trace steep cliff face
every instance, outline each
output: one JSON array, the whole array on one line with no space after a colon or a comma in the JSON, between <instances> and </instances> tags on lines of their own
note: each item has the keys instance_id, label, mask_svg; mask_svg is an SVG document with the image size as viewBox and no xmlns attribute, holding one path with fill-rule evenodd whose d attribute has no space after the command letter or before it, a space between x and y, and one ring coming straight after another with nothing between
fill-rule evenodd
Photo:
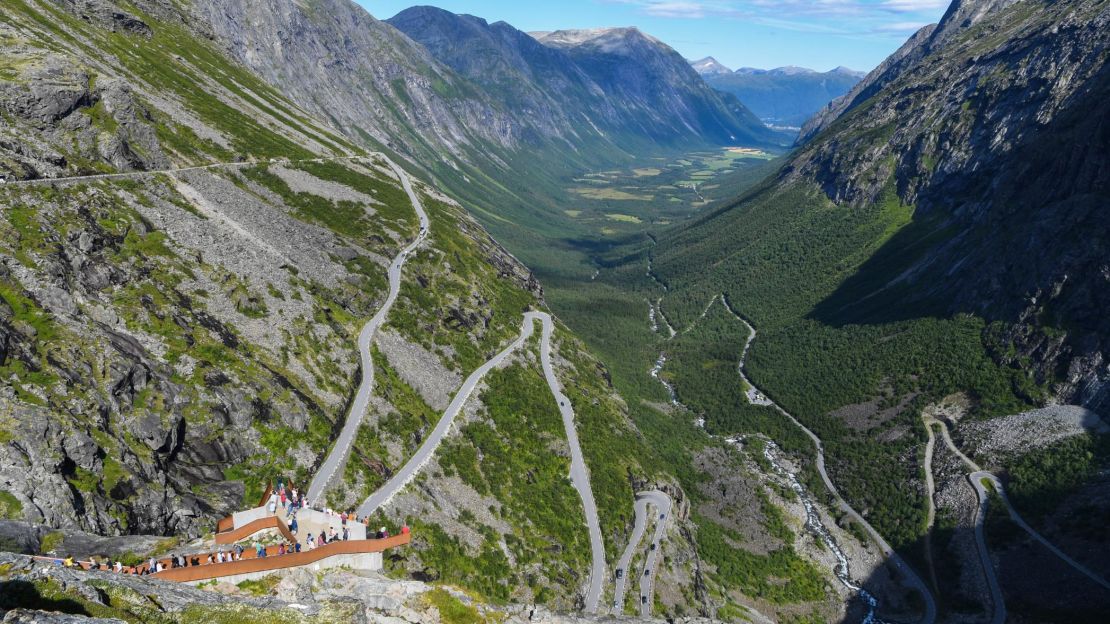
<instances>
[{"instance_id":1,"label":"steep cliff face","mask_svg":"<svg viewBox=\"0 0 1110 624\"><path fill-rule=\"evenodd\" d=\"M711 91L670 47L633 29L608 29L591 33L591 37L571 37L564 33L546 33L532 37L502 22L490 25L482 19L453 13L430 7L415 7L398 14L388 22L428 49L433 56L517 111L534 120L550 120L552 130L575 140L598 133L617 144L642 137L673 144L704 140L725 143L769 141L774 135L736 102Z\"/></svg>"},{"instance_id":2,"label":"steep cliff face","mask_svg":"<svg viewBox=\"0 0 1110 624\"><path fill-rule=\"evenodd\" d=\"M412 206L387 161L357 149L204 40L204 25L169 3L150 2L126 9L106 1L63 5L45 1L20 4L0 21L0 173L9 181L0 188L0 364L0 487L5 495L5 515L106 534L137 532L195 535L210 531L213 518L256 501L264 482L281 474L304 482L329 446L359 377L355 335L385 297L385 265L420 229ZM417 184L418 191L437 199L431 217L449 231L432 236L428 253L451 253L458 266L436 265L421 275L439 294L431 298L407 291L397 306L397 319L428 318L423 334L457 334L475 349L493 348L519 327L521 306L538 301L538 287L525 270L452 202ZM445 352L438 365L457 377L470 363ZM393 338L395 351L422 339L415 331Z\"/></svg>"},{"instance_id":3,"label":"steep cliff face","mask_svg":"<svg viewBox=\"0 0 1110 624\"><path fill-rule=\"evenodd\" d=\"M1054 383L1061 399L1107 408L1105 380L1110 328L1102 311L1107 310L1106 221L1101 209L1110 185L1110 129L1106 94L1110 91L1110 8L1103 2L1049 3L1027 0L1020 2L957 2L935 29L925 29L843 101L833 120L819 118L808 131L810 140L787 168L785 179L814 179L834 202L852 204L876 203L886 192L917 208L913 217L917 237L934 239L929 245L893 253L884 267L866 266L854 283L874 282L863 303L834 299L827 308L849 318L875 314L878 303L911 306L926 304L947 312L967 311L1017 324L1000 338L1021 356L1029 359L1039 381Z\"/></svg>"},{"instance_id":4,"label":"steep cliff face","mask_svg":"<svg viewBox=\"0 0 1110 624\"><path fill-rule=\"evenodd\" d=\"M607 29L561 31L534 34L542 44L565 51L605 93L639 113L631 121L644 134L659 140L689 132L725 145L748 141L774 142L774 135L733 96L712 90L678 53L662 42L634 28L605 28Z\"/></svg>"},{"instance_id":5,"label":"steep cliff face","mask_svg":"<svg viewBox=\"0 0 1110 624\"><path fill-rule=\"evenodd\" d=\"M194 3L194 9L211 25L212 33L225 44L232 56L281 89L291 98L317 113L326 111L331 121L356 138L364 136L410 154L420 145L461 157L464 148L485 141L507 148L517 143L524 128L503 106L467 85L418 45L387 24L379 21L349 0L329 0L302 4L288 0L206 0Z\"/></svg>"}]
</instances>

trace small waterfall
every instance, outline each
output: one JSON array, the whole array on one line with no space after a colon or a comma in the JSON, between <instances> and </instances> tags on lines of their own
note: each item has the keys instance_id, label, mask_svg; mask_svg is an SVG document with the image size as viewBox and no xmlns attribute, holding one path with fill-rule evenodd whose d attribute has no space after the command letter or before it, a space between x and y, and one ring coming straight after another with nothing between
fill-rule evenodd
<instances>
[{"instance_id":1,"label":"small waterfall","mask_svg":"<svg viewBox=\"0 0 1110 624\"><path fill-rule=\"evenodd\" d=\"M673 386L660 376L666 362L666 354L662 352L650 372L651 376L661 383L667 390L671 403L676 406L680 405L677 399L677 396Z\"/></svg>"}]
</instances>

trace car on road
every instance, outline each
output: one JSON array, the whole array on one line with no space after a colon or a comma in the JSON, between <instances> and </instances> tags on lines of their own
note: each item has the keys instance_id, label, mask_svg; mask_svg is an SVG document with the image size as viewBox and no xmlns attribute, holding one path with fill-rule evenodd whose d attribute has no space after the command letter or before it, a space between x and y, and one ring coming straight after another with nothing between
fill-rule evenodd
<instances>
[{"instance_id":1,"label":"car on road","mask_svg":"<svg viewBox=\"0 0 1110 624\"><path fill-rule=\"evenodd\" d=\"M650 568L644 570L644 575L645 577L649 576L650 572Z\"/></svg>"},{"instance_id":2,"label":"car on road","mask_svg":"<svg viewBox=\"0 0 1110 624\"><path fill-rule=\"evenodd\" d=\"M642 605L646 605L647 603L647 596L645 595L641 595L641 603Z\"/></svg>"},{"instance_id":3,"label":"car on road","mask_svg":"<svg viewBox=\"0 0 1110 624\"><path fill-rule=\"evenodd\" d=\"M656 550L658 544L655 542L654 541L651 545L651 549L652 551Z\"/></svg>"},{"instance_id":4,"label":"car on road","mask_svg":"<svg viewBox=\"0 0 1110 624\"><path fill-rule=\"evenodd\" d=\"M616 578L619 579L623 578L624 573L623 568L619 568L617 569L616 570Z\"/></svg>"},{"instance_id":5,"label":"car on road","mask_svg":"<svg viewBox=\"0 0 1110 624\"><path fill-rule=\"evenodd\" d=\"M664 513L659 515L659 520L665 520L666 516L666 514Z\"/></svg>"}]
</instances>

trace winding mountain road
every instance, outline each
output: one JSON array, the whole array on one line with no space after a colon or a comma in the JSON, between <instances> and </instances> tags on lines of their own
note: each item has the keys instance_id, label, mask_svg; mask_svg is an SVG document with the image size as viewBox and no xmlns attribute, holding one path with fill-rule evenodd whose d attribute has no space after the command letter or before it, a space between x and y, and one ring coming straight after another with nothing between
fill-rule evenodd
<instances>
[{"instance_id":1,"label":"winding mountain road","mask_svg":"<svg viewBox=\"0 0 1110 624\"><path fill-rule=\"evenodd\" d=\"M973 472L967 477L975 490L979 501L975 521L975 537L980 558L981 566L988 585L993 605L991 624L1004 624L1006 620L1006 610L1004 596L993 565L985 538L984 524L989 504L989 495L979 475L987 474L982 472Z\"/></svg>"},{"instance_id":2,"label":"winding mountain road","mask_svg":"<svg viewBox=\"0 0 1110 624\"><path fill-rule=\"evenodd\" d=\"M815 463L819 474L826 487L834 499L837 507L841 512L862 526L884 555L912 588L922 596L925 608L920 623L925 624L932 624L936 621L937 609L935 599L924 581L872 526L866 519L847 503L833 483L827 473L825 465L825 454L821 439L783 408L771 400L748 379L744 371L744 365L748 351L757 334L756 329L729 304L726 296L722 294L722 302L728 309L749 331L749 336L744 348L739 370L741 378L750 389L749 401L755 392L767 402L761 404L773 407L807 435L813 442L816 448Z\"/></svg>"},{"instance_id":3,"label":"winding mountain road","mask_svg":"<svg viewBox=\"0 0 1110 624\"><path fill-rule=\"evenodd\" d=\"M1034 539L1059 558L1078 572L1105 589L1110 590L1109 582L1062 551L1039 533L1023 519L1009 500L1000 479L992 473L984 470L975 462L957 448L952 439L946 422L934 419L926 419L926 424L940 424L942 436L946 444L964 463L971 471L968 478L977 495L979 502L975 531L981 559L995 605L994 622L1004 622L1006 613L1002 594L987 547L984 534L984 525L989 497L989 492L983 482L987 481L999 496L1013 522L1025 531Z\"/></svg>"},{"instance_id":4,"label":"winding mountain road","mask_svg":"<svg viewBox=\"0 0 1110 624\"><path fill-rule=\"evenodd\" d=\"M585 610L590 613L596 613L605 574L604 547L596 505L575 425L575 415L569 399L562 391L555 374L551 356L554 323L550 315L544 312L533 311L525 313L519 337L471 374L464 382L432 432L405 465L384 485L365 500L358 510L360 516L369 515L388 503L408 483L413 479L430 459L451 428L455 419L468 399L485 375L505 361L512 353L521 348L534 332L534 321L541 321L541 363L546 380L561 414L571 454L570 479L582 500L591 546L591 568L589 585L585 595Z\"/></svg>"},{"instance_id":5,"label":"winding mountain road","mask_svg":"<svg viewBox=\"0 0 1110 624\"><path fill-rule=\"evenodd\" d=\"M534 318L542 321L541 348L541 361L544 374L551 392L557 402L564 426L571 455L570 478L582 501L591 544L591 567L590 584L585 597L585 609L589 614L597 612L606 570L605 553L596 504L592 491L588 471L581 449L576 429L574 412L569 399L562 391L554 371L551 354L554 324L550 315L540 312L529 312L525 318L525 322L530 324Z\"/></svg>"},{"instance_id":6,"label":"winding mountain road","mask_svg":"<svg viewBox=\"0 0 1110 624\"><path fill-rule=\"evenodd\" d=\"M414 190L407 174L393 161L386 158L387 163L398 177L420 221L420 231L417 237L394 258L388 269L389 292L385 301L379 310L363 327L358 338L358 347L361 359L362 379L355 397L350 406L343 428L332 449L312 480L307 491L310 502L318 503L335 474L345 462L368 407L374 385L374 372L371 349L374 336L385 321L399 294L403 267L409 256L426 240L430 227L430 222L418 195Z\"/></svg>"},{"instance_id":7,"label":"winding mountain road","mask_svg":"<svg viewBox=\"0 0 1110 624\"><path fill-rule=\"evenodd\" d=\"M666 517L670 515L672 501L668 495L658 490L637 493L634 509L635 515L633 530L629 542L617 564L622 573L615 583L613 615L618 616L623 613L624 598L632 559L643 538L649 517L655 522L656 526L653 542L657 547L649 551L645 567L647 574L640 574L640 616L650 616L653 606L654 581L656 574L656 558L665 533ZM649 506L653 506L657 512L649 515Z\"/></svg>"},{"instance_id":8,"label":"winding mountain road","mask_svg":"<svg viewBox=\"0 0 1110 624\"><path fill-rule=\"evenodd\" d=\"M484 376L499 365L530 338L534 330L533 318L536 313L528 313L523 320L520 335L504 349L473 372L464 382L443 414L436 426L404 466L398 471L380 488L369 496L357 510L359 516L367 516L389 503L396 494L417 475L420 470L431 458L442 441L449 432L455 419L468 399Z\"/></svg>"},{"instance_id":9,"label":"winding mountain road","mask_svg":"<svg viewBox=\"0 0 1110 624\"><path fill-rule=\"evenodd\" d=\"M58 183L130 179L137 179L160 174L171 174L195 171L228 168L236 169L263 164L284 164L332 162L346 160L356 160L373 157L373 154L346 156L291 160L279 159L248 160L239 162L224 162L176 168L103 174L96 174L50 178L41 178L26 180L10 180L0 186L0 188L45 185ZM391 166L395 168L395 164L389 161ZM387 159L383 154L376 154Z\"/></svg>"}]
</instances>

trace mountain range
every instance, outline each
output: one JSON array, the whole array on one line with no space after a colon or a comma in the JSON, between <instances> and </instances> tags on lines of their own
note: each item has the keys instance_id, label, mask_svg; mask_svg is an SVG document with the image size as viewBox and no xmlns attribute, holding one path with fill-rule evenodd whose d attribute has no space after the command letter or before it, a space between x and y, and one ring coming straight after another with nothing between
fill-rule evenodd
<instances>
[{"instance_id":1,"label":"mountain range","mask_svg":"<svg viewBox=\"0 0 1110 624\"><path fill-rule=\"evenodd\" d=\"M763 121L772 125L799 128L812 116L834 100L844 95L864 77L865 73L841 67L825 72L818 72L810 69L790 66L767 70L751 68L741 68L734 71L723 65L710 56L699 61L694 61L690 64L712 88L735 96Z\"/></svg>"},{"instance_id":2,"label":"mountain range","mask_svg":"<svg viewBox=\"0 0 1110 624\"><path fill-rule=\"evenodd\" d=\"M2 554L0 606L13 621L53 621L52 610L142 621L486 622L619 616L687 622L974 621L1100 621L1110 607L1105 518L1110 487L1110 337L1105 206L1110 186L1110 4L1105 0L959 0L866 77L847 70L730 70L710 58L691 64L660 40L633 27L525 33L503 23L417 6L382 22L348 0L8 0L0 22L0 549L37 554L105 554L136 560L165 552L205 552L218 519L258 501L276 480L311 490L318 506L367 509L371 526L411 529L412 543L384 557L384 575L309 569L200 589L72 571ZM721 81L748 84L744 95L725 94ZM769 128L766 121L802 128L799 137Z\"/></svg>"}]
</instances>

